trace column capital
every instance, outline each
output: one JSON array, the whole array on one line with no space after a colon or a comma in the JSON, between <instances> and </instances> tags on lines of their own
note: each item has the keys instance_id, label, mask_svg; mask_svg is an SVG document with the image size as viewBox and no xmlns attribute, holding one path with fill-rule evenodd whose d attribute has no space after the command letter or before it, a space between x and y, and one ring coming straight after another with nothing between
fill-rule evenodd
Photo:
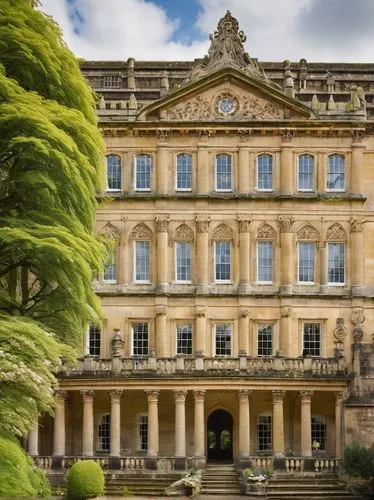
<instances>
[{"instance_id":1,"label":"column capital","mask_svg":"<svg viewBox=\"0 0 374 500\"><path fill-rule=\"evenodd\" d=\"M177 403L184 403L186 399L187 391L188 390L173 390L175 401Z\"/></svg>"},{"instance_id":2,"label":"column capital","mask_svg":"<svg viewBox=\"0 0 374 500\"><path fill-rule=\"evenodd\" d=\"M249 313L250 313L249 309L244 307L240 307L239 312L240 319L241 318L245 318L249 317Z\"/></svg>"},{"instance_id":3,"label":"column capital","mask_svg":"<svg viewBox=\"0 0 374 500\"><path fill-rule=\"evenodd\" d=\"M159 390L145 390L149 402L156 402L157 404L159 396L160 392Z\"/></svg>"},{"instance_id":4,"label":"column capital","mask_svg":"<svg viewBox=\"0 0 374 500\"><path fill-rule=\"evenodd\" d=\"M163 305L157 305L156 308L156 316L165 316L167 312L167 306Z\"/></svg>"},{"instance_id":5,"label":"column capital","mask_svg":"<svg viewBox=\"0 0 374 500\"><path fill-rule=\"evenodd\" d=\"M114 390L109 391L110 393L112 403L113 402L119 402L121 397L123 393L123 390L116 389Z\"/></svg>"},{"instance_id":6,"label":"column capital","mask_svg":"<svg viewBox=\"0 0 374 500\"><path fill-rule=\"evenodd\" d=\"M198 233L207 233L208 231L210 221L210 217L208 216L202 215L198 215L195 217L195 221Z\"/></svg>"},{"instance_id":7,"label":"column capital","mask_svg":"<svg viewBox=\"0 0 374 500\"><path fill-rule=\"evenodd\" d=\"M167 232L169 221L170 223L170 216L168 215L164 216L156 216L155 218L156 228L156 232Z\"/></svg>"},{"instance_id":8,"label":"column capital","mask_svg":"<svg viewBox=\"0 0 374 500\"><path fill-rule=\"evenodd\" d=\"M207 391L200 389L196 390L193 390L193 394L195 402L204 402L205 392Z\"/></svg>"},{"instance_id":9,"label":"column capital","mask_svg":"<svg viewBox=\"0 0 374 500\"><path fill-rule=\"evenodd\" d=\"M365 222L366 221L362 218L356 218L352 217L350 220L351 232L354 233L359 232L363 232L363 226Z\"/></svg>"},{"instance_id":10,"label":"column capital","mask_svg":"<svg viewBox=\"0 0 374 500\"><path fill-rule=\"evenodd\" d=\"M86 401L93 400L94 394L95 396L95 391L91 390L81 390L80 392L82 396L84 401Z\"/></svg>"},{"instance_id":11,"label":"column capital","mask_svg":"<svg viewBox=\"0 0 374 500\"><path fill-rule=\"evenodd\" d=\"M198 317L205 317L206 313L206 307L204 306L195 306L195 316Z\"/></svg>"},{"instance_id":12,"label":"column capital","mask_svg":"<svg viewBox=\"0 0 374 500\"><path fill-rule=\"evenodd\" d=\"M236 218L237 221L239 226L239 232L242 233L249 232L250 228L251 218L249 214L238 214Z\"/></svg>"},{"instance_id":13,"label":"column capital","mask_svg":"<svg viewBox=\"0 0 374 500\"><path fill-rule=\"evenodd\" d=\"M295 131L291 129L281 129L280 131L280 135L282 142L282 148L286 148L291 146L290 145L289 143L291 143L295 133Z\"/></svg>"},{"instance_id":14,"label":"column capital","mask_svg":"<svg viewBox=\"0 0 374 500\"><path fill-rule=\"evenodd\" d=\"M311 399L313 394L313 391L304 390L306 391L302 391L298 392L300 393L301 402L304 403L311 403Z\"/></svg>"},{"instance_id":15,"label":"column capital","mask_svg":"<svg viewBox=\"0 0 374 500\"><path fill-rule=\"evenodd\" d=\"M341 391L337 392L334 392L335 405L342 405L343 401L344 393Z\"/></svg>"},{"instance_id":16,"label":"column capital","mask_svg":"<svg viewBox=\"0 0 374 500\"><path fill-rule=\"evenodd\" d=\"M273 402L276 403L283 403L284 398L286 393L286 391L278 390L273 390L272 392Z\"/></svg>"},{"instance_id":17,"label":"column capital","mask_svg":"<svg viewBox=\"0 0 374 500\"><path fill-rule=\"evenodd\" d=\"M292 225L293 225L295 221L294 217L279 217L279 220L278 220L281 234L282 233L291 233L292 231Z\"/></svg>"},{"instance_id":18,"label":"column capital","mask_svg":"<svg viewBox=\"0 0 374 500\"><path fill-rule=\"evenodd\" d=\"M237 397L240 403L244 402L248 402L251 395L252 395L252 391L250 390L239 390L237 393Z\"/></svg>"},{"instance_id":19,"label":"column capital","mask_svg":"<svg viewBox=\"0 0 374 500\"><path fill-rule=\"evenodd\" d=\"M59 399L66 400L67 396L67 391L59 389L55 389L54 391L55 397Z\"/></svg>"}]
</instances>

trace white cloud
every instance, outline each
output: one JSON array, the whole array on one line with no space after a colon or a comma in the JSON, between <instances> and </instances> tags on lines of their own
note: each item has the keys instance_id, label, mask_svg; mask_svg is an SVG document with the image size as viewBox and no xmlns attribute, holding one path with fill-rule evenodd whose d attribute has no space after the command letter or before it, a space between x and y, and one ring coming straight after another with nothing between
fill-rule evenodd
<instances>
[{"instance_id":1,"label":"white cloud","mask_svg":"<svg viewBox=\"0 0 374 500\"><path fill-rule=\"evenodd\" d=\"M179 22L183 22L182 13L180 21L168 18L167 13L153 2L142 0L74 0L85 21L84 26L79 36L74 33L74 27L69 17L65 0L42 0L42 10L53 16L63 29L65 40L76 55L91 60L125 60L129 57L134 57L139 60L191 60L206 53L209 45L208 34L214 30L220 17L229 9L238 20L247 37L246 48L250 56L269 61L298 60L303 57L310 61L326 61L369 62L373 60L374 29L369 29L368 22L374 28L374 20L369 11L370 0L354 0L363 4L360 9L351 8L355 29L347 30L347 23L341 21L335 7L340 1L352 4L351 0L198 0L201 9L197 22L198 27L206 34L206 42L196 41L192 45L171 41ZM367 11L365 30L360 29L360 19L364 19ZM193 0L173 0L181 3L181 12L185 3ZM330 22L322 22L326 15Z\"/></svg>"}]
</instances>

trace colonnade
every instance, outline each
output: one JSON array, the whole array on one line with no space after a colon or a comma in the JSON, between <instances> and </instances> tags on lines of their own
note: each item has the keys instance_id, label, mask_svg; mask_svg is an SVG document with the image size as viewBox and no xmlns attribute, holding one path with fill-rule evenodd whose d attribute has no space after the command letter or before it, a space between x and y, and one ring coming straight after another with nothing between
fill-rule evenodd
<instances>
[{"instance_id":1,"label":"colonnade","mask_svg":"<svg viewBox=\"0 0 374 500\"><path fill-rule=\"evenodd\" d=\"M236 390L238 405L238 459L244 460L257 453L253 453L250 448L251 438L251 400L254 390ZM193 457L205 460L206 424L207 416L205 410L205 400L206 390L202 389L192 390L194 402ZM285 452L284 423L284 401L287 390L272 390L272 431L273 457L283 457ZM174 457L183 460L186 456L186 413L185 404L188 391L184 389L173 389L175 408ZM147 457L154 459L158 457L159 451L159 400L160 390L145 390L148 406L148 430ZM82 444L82 456L94 456L94 390L81 391L83 405ZM313 392L309 390L303 390L298 392L300 399L301 442L300 447L302 457L312 457L311 426L311 407ZM65 456L65 408L67 392L60 390L56 392L57 403L55 412L54 427L53 456L60 457ZM121 454L120 446L121 436L121 402L122 390L111 390L110 395L111 399L110 456L118 458ZM335 458L340 458L342 447L342 392L334 392L335 402ZM31 455L38 455L38 428L36 425L30 433L28 443L28 450Z\"/></svg>"}]
</instances>

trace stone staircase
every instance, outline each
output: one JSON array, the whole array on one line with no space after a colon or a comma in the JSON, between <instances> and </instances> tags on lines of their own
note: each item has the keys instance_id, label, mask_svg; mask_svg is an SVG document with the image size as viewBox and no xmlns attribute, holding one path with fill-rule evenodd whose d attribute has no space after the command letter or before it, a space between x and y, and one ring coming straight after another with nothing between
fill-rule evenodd
<instances>
[{"instance_id":1,"label":"stone staircase","mask_svg":"<svg viewBox=\"0 0 374 500\"><path fill-rule=\"evenodd\" d=\"M232 495L241 495L242 491L236 469L233 464L224 464L220 465L212 464L208 464L206 469L202 477L202 485L200 493L202 495L216 495L222 498Z\"/></svg>"},{"instance_id":2,"label":"stone staircase","mask_svg":"<svg viewBox=\"0 0 374 500\"><path fill-rule=\"evenodd\" d=\"M267 489L267 500L279 500L283 499L300 500L310 499L325 500L335 499L350 500L361 500L365 497L354 495L347 490L339 482L338 477L334 474L318 474L298 475L276 474L269 482Z\"/></svg>"},{"instance_id":3,"label":"stone staircase","mask_svg":"<svg viewBox=\"0 0 374 500\"><path fill-rule=\"evenodd\" d=\"M181 478L183 474L177 473L164 474L158 473L145 473L144 471L140 474L117 474L105 473L105 496L144 496L148 497L153 496L162 496L166 488L167 488L173 483Z\"/></svg>"}]
</instances>

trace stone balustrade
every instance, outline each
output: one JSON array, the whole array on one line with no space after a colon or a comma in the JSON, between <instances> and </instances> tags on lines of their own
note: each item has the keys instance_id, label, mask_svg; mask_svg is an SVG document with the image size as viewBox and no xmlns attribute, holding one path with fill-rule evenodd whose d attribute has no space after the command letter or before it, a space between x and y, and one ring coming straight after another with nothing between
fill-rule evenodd
<instances>
[{"instance_id":1,"label":"stone balustrade","mask_svg":"<svg viewBox=\"0 0 374 500\"><path fill-rule=\"evenodd\" d=\"M285 374L290 373L302 376L306 374L314 376L334 376L346 374L346 358L313 358L309 357L297 358L275 357L250 357L242 356L237 358L231 357L183 357L157 358L153 356L146 358L124 358L100 359L89 356L79 359L75 366L62 365L62 376L69 377L78 376L83 373L89 372L99 376L106 373L113 373L123 375L134 375L138 372L155 372L161 376L172 374L176 372L183 373L199 372L199 374L213 375L228 371L232 373L236 372L250 376L267 375L279 373Z\"/></svg>"}]
</instances>

